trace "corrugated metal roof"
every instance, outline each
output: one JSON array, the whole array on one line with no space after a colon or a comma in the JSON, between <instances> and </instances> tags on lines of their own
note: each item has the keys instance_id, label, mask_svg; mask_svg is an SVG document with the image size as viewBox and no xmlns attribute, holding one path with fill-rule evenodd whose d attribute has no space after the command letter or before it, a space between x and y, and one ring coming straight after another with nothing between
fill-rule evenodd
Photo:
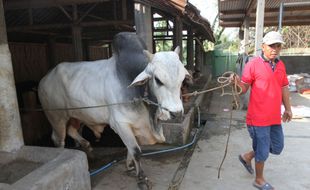
<instances>
[{"instance_id":1,"label":"corrugated metal roof","mask_svg":"<svg viewBox=\"0 0 310 190\"><path fill-rule=\"evenodd\" d=\"M265 22L265 26L274 26L278 25L279 9L281 2L285 3L282 25L310 25L310 0L265 0L265 16L264 18ZM250 26L255 26L256 12L256 4L257 0L219 0L219 5L218 7L220 15L220 25L226 27L239 27L242 25L247 13L250 19ZM296 3L293 5L285 5L289 3ZM297 3L308 3L303 5ZM253 2L253 6L249 5Z\"/></svg>"}]
</instances>

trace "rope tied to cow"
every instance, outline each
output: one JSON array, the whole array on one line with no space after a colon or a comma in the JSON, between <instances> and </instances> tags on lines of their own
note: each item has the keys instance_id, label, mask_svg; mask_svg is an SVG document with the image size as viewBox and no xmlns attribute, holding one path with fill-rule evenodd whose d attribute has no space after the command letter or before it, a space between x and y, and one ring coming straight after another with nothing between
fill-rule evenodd
<instances>
[{"instance_id":1,"label":"rope tied to cow","mask_svg":"<svg viewBox=\"0 0 310 190\"><path fill-rule=\"evenodd\" d=\"M229 95L233 96L235 107L237 110L239 107L239 102L238 98L241 93L242 93L242 89L240 85L238 85L238 83L237 74L231 71L228 71L224 73L219 77L217 78L217 82L219 85L219 86L205 90L200 91L196 91L189 93L183 94L182 97L191 96L196 96L205 93L213 91L220 89L222 90L222 92L220 96ZM226 86L231 86L231 93L229 93L225 92L225 87L228 87Z\"/></svg>"},{"instance_id":2,"label":"rope tied to cow","mask_svg":"<svg viewBox=\"0 0 310 190\"><path fill-rule=\"evenodd\" d=\"M38 111L36 112L43 111L60 111L77 110L84 109L99 108L113 106L128 104L134 104L143 101L143 99L137 98L133 98L131 101L125 102L114 103L101 105L89 106L76 107L60 108L50 108L42 109L44 108L30 109L20 108L21 111Z\"/></svg>"},{"instance_id":3,"label":"rope tied to cow","mask_svg":"<svg viewBox=\"0 0 310 190\"><path fill-rule=\"evenodd\" d=\"M205 93L217 90L218 89L222 89L222 93L221 96L228 95L237 95L241 94L242 90L242 89L237 83L237 78L234 76L237 76L237 74L231 71L230 71L223 73L219 78L218 76L217 81L220 85L216 87L209 89L201 91L196 91L189 93L184 94L182 95L183 97L188 96L196 96ZM231 85L233 82L234 84L232 93L225 93L224 87Z\"/></svg>"},{"instance_id":4,"label":"rope tied to cow","mask_svg":"<svg viewBox=\"0 0 310 190\"><path fill-rule=\"evenodd\" d=\"M209 89L200 91L196 91L182 95L183 97L188 96L196 96L205 93L217 90L218 89L222 89L221 97L222 96L227 95L231 95L234 97L235 103L236 108L239 108L238 99L238 95L241 94L242 88L237 84L236 79L236 74L233 72L229 71L224 73L219 78L218 76L217 81L220 85L216 87ZM131 100L126 102L122 102L107 104L100 105L86 106L77 107L57 108L44 108L46 109L40 108L29 109L25 108L20 108L21 111L30 112L54 111L63 111L76 110L87 109L98 108L114 106L122 105L139 103L140 102L144 102L149 105L154 105L164 110L170 111L168 109L144 96L143 98L134 98ZM226 93L224 89L224 88L228 86L231 85L231 93ZM234 83L234 85L230 84Z\"/></svg>"}]
</instances>

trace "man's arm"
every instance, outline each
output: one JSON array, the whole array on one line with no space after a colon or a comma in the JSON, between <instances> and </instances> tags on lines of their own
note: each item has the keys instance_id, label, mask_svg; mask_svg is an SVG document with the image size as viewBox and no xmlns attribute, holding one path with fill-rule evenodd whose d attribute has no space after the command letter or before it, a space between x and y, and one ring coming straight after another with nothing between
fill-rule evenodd
<instances>
[{"instance_id":1,"label":"man's arm","mask_svg":"<svg viewBox=\"0 0 310 190\"><path fill-rule=\"evenodd\" d=\"M292 118L292 114L290 100L290 95L288 87L287 86L282 88L282 101L284 105L285 109L285 110L282 116L282 121L285 122L289 122Z\"/></svg>"},{"instance_id":2,"label":"man's arm","mask_svg":"<svg viewBox=\"0 0 310 190\"><path fill-rule=\"evenodd\" d=\"M242 88L242 94L246 93L249 88L250 85L241 81L240 81L238 85Z\"/></svg>"},{"instance_id":3,"label":"man's arm","mask_svg":"<svg viewBox=\"0 0 310 190\"><path fill-rule=\"evenodd\" d=\"M240 77L238 75L234 75L234 78L232 79L236 85L237 84L242 89L241 94L242 94L246 93L249 88L250 85L241 81Z\"/></svg>"}]
</instances>

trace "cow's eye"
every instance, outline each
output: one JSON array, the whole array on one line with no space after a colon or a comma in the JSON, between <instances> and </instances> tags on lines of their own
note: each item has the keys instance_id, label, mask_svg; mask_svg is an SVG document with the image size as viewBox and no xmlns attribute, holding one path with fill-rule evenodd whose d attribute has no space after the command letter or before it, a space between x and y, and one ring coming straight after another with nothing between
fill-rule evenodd
<instances>
[{"instance_id":1,"label":"cow's eye","mask_svg":"<svg viewBox=\"0 0 310 190\"><path fill-rule=\"evenodd\" d=\"M157 84L157 85L162 86L164 84L156 77L155 76L155 80Z\"/></svg>"}]
</instances>

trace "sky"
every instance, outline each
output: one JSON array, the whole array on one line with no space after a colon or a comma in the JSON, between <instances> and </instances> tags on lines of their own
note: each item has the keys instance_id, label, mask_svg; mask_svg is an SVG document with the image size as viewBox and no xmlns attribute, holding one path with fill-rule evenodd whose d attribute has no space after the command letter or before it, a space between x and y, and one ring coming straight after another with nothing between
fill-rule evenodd
<instances>
[{"instance_id":1,"label":"sky","mask_svg":"<svg viewBox=\"0 0 310 190\"><path fill-rule=\"evenodd\" d=\"M218 5L217 7L218 0L189 0L190 3L197 7L200 12L201 16L202 16L208 20L211 25L213 24L214 19L216 16L218 12ZM228 36L228 38L235 38L238 34L238 28L226 28L224 32L224 34Z\"/></svg>"},{"instance_id":2,"label":"sky","mask_svg":"<svg viewBox=\"0 0 310 190\"><path fill-rule=\"evenodd\" d=\"M210 23L211 25L218 12L217 1L218 0L189 0L189 2L197 7L201 12L200 11L201 16L205 17Z\"/></svg>"}]
</instances>

